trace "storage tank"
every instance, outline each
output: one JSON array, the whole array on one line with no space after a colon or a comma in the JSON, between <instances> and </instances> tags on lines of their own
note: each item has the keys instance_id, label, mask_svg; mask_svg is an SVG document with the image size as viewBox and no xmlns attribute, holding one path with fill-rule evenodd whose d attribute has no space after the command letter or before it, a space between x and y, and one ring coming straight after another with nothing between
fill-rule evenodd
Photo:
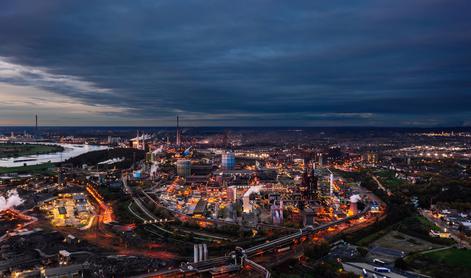
<instances>
[{"instance_id":1,"label":"storage tank","mask_svg":"<svg viewBox=\"0 0 471 278\"><path fill-rule=\"evenodd\" d=\"M231 170L235 168L235 155L233 152L229 151L222 154L221 161L221 165L223 169L227 170Z\"/></svg>"},{"instance_id":2,"label":"storage tank","mask_svg":"<svg viewBox=\"0 0 471 278\"><path fill-rule=\"evenodd\" d=\"M350 206L348 214L350 215L354 215L358 214L358 207L357 202L361 200L361 198L357 193L356 195L352 195L350 198Z\"/></svg>"}]
</instances>

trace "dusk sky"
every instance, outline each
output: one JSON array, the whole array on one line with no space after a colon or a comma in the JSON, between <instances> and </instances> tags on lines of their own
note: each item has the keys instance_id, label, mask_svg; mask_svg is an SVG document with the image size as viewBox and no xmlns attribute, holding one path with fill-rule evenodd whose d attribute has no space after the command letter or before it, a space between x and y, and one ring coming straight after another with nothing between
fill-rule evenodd
<instances>
[{"instance_id":1,"label":"dusk sky","mask_svg":"<svg viewBox=\"0 0 471 278\"><path fill-rule=\"evenodd\" d=\"M265 1L179 0L157 1L84 1L44 0L38 1L0 0L0 125L32 125L38 113L41 125L117 125L158 126L173 125L177 113L185 126L471 126L471 0L369 1Z\"/></svg>"}]
</instances>

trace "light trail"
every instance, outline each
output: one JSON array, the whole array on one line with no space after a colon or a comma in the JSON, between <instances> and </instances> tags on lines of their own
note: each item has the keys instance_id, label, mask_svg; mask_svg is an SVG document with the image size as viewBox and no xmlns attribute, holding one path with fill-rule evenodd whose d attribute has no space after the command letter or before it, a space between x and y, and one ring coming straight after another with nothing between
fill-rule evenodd
<instances>
[{"instance_id":1,"label":"light trail","mask_svg":"<svg viewBox=\"0 0 471 278\"><path fill-rule=\"evenodd\" d=\"M114 217L112 208L110 207L105 203L103 198L93 186L87 184L86 189L87 191L94 199L99 205L101 209L101 211L99 219L102 223L106 224L111 222L114 221Z\"/></svg>"}]
</instances>

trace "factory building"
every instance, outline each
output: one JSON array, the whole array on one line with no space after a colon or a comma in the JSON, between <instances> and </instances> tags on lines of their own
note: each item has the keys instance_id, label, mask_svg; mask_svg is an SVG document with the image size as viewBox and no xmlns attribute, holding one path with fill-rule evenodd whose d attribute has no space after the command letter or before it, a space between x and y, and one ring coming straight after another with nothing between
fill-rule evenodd
<instances>
[{"instance_id":1,"label":"factory building","mask_svg":"<svg viewBox=\"0 0 471 278\"><path fill-rule=\"evenodd\" d=\"M208 251L207 244L194 244L194 263L205 261L208 259Z\"/></svg>"},{"instance_id":2,"label":"factory building","mask_svg":"<svg viewBox=\"0 0 471 278\"><path fill-rule=\"evenodd\" d=\"M378 154L373 152L369 152L363 155L363 161L369 164L375 165L376 164L379 162Z\"/></svg>"},{"instance_id":3,"label":"factory building","mask_svg":"<svg viewBox=\"0 0 471 278\"><path fill-rule=\"evenodd\" d=\"M301 188L300 188L304 196L304 199L308 200L312 200L316 199L316 197L318 189L318 178L315 174L315 169L313 164L313 167L309 172L307 167L305 167L301 183Z\"/></svg>"},{"instance_id":4,"label":"factory building","mask_svg":"<svg viewBox=\"0 0 471 278\"><path fill-rule=\"evenodd\" d=\"M314 172L311 176L309 183L308 189L309 199L312 200L316 198L316 196L318 188L318 177L314 175Z\"/></svg>"},{"instance_id":5,"label":"factory building","mask_svg":"<svg viewBox=\"0 0 471 278\"><path fill-rule=\"evenodd\" d=\"M235 186L228 186L227 189L227 199L232 203L236 201L237 199L237 187Z\"/></svg>"},{"instance_id":6,"label":"factory building","mask_svg":"<svg viewBox=\"0 0 471 278\"><path fill-rule=\"evenodd\" d=\"M280 201L276 201L272 204L271 209L272 222L276 225L283 224L283 202L281 199Z\"/></svg>"},{"instance_id":7,"label":"factory building","mask_svg":"<svg viewBox=\"0 0 471 278\"><path fill-rule=\"evenodd\" d=\"M150 140L153 137L149 134L140 134L138 130L137 135L137 136L131 139L130 140L130 147L133 148L142 150L146 150L146 141Z\"/></svg>"},{"instance_id":8,"label":"factory building","mask_svg":"<svg viewBox=\"0 0 471 278\"><path fill-rule=\"evenodd\" d=\"M310 208L306 208L303 212L303 224L304 226L308 226L311 225L311 226L315 224L315 212Z\"/></svg>"},{"instance_id":9,"label":"factory building","mask_svg":"<svg viewBox=\"0 0 471 278\"><path fill-rule=\"evenodd\" d=\"M181 159L176 162L177 170L177 175L181 177L187 177L191 175L191 161L186 159Z\"/></svg>"}]
</instances>

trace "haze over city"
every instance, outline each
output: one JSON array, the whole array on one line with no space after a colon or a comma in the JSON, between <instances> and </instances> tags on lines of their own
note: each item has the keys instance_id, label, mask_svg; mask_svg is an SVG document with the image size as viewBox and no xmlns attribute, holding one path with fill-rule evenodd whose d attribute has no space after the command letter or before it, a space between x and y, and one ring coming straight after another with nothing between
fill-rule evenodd
<instances>
[{"instance_id":1,"label":"haze over city","mask_svg":"<svg viewBox=\"0 0 471 278\"><path fill-rule=\"evenodd\" d=\"M0 3L0 125L33 125L32 117L39 113L42 125L91 125L164 126L173 125L175 114L181 114L187 126L402 126L406 127L471 126L469 82L471 51L469 1L328 1L301 1L294 3L283 1L7 1Z\"/></svg>"}]
</instances>

